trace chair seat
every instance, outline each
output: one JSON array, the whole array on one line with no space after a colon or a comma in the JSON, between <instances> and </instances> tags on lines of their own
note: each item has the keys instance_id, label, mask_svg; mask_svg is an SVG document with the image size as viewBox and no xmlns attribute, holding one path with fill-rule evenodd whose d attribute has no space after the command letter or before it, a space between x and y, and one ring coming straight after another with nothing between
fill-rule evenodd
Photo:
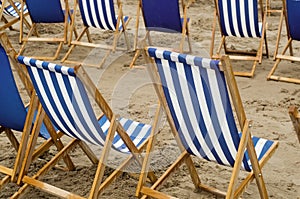
<instances>
[{"instance_id":1,"label":"chair seat","mask_svg":"<svg viewBox=\"0 0 300 199\"><path fill-rule=\"evenodd\" d=\"M269 150L270 149L272 148L275 143L274 141L262 138L256 137L257 136L252 136L252 139L256 153L259 162L262 159ZM245 153L244 160L242 166L243 169L247 171L251 171L252 169L252 168L249 156L248 157L248 153ZM240 138L242 134L240 132ZM246 161L248 163L245 165Z\"/></svg>"},{"instance_id":2,"label":"chair seat","mask_svg":"<svg viewBox=\"0 0 300 199\"><path fill-rule=\"evenodd\" d=\"M6 7L5 6L4 13L7 15L14 17L19 17L18 13L16 11L12 5L10 5ZM22 6L20 2L14 2L15 6L17 7L20 12L21 10L21 8ZM25 4L24 7L24 13L25 15L28 11L27 7L26 6Z\"/></svg>"},{"instance_id":3,"label":"chair seat","mask_svg":"<svg viewBox=\"0 0 300 199\"><path fill-rule=\"evenodd\" d=\"M118 120L133 142L138 148L149 136L151 132L151 125L149 125L137 122L129 119L123 118L119 118ZM120 138L119 134L116 133L114 137L113 144L114 148L119 151L124 153L128 153L130 152L124 143L124 141ZM106 116L102 116L99 121L98 121L104 134L107 135L108 130L110 125L110 123Z\"/></svg>"}]
</instances>

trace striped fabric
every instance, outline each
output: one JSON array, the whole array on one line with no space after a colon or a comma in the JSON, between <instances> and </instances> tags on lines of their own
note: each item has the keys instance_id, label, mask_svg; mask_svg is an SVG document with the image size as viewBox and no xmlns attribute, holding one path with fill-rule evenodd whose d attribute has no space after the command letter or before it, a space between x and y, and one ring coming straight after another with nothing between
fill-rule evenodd
<instances>
[{"instance_id":1,"label":"striped fabric","mask_svg":"<svg viewBox=\"0 0 300 199\"><path fill-rule=\"evenodd\" d=\"M184 146L189 153L223 165L233 166L241 136L238 132L234 118L223 72L220 71L218 65L219 61L213 60L161 50L153 48L148 49L149 56L155 58L155 60L167 102L175 125ZM253 137L253 139L258 158L261 159L273 142L261 138ZM251 164L248 155L245 153L242 165L243 170L251 171Z\"/></svg>"},{"instance_id":2,"label":"striped fabric","mask_svg":"<svg viewBox=\"0 0 300 199\"><path fill-rule=\"evenodd\" d=\"M85 26L98 28L106 30L116 30L117 21L117 17L118 17L115 13L113 0L79 0L79 5L82 19ZM128 15L123 17L125 24L128 19L129 19ZM119 30L122 30L122 23L120 23Z\"/></svg>"},{"instance_id":3,"label":"striped fabric","mask_svg":"<svg viewBox=\"0 0 300 199\"><path fill-rule=\"evenodd\" d=\"M3 11L3 13L9 16L15 17L19 17L18 13L16 11L12 5L8 5L10 6L5 7ZM15 5L18 9L20 13L22 8L22 7L20 2L14 2ZM26 5L24 7L24 13L25 15L28 11ZM0 2L1 4L1 0Z\"/></svg>"},{"instance_id":4,"label":"striped fabric","mask_svg":"<svg viewBox=\"0 0 300 199\"><path fill-rule=\"evenodd\" d=\"M300 24L298 20L299 20L300 16L300 11L299 13L300 7L300 1L298 0L287 0L286 3L287 14L289 31L291 38L294 40L300 41Z\"/></svg>"},{"instance_id":5,"label":"striped fabric","mask_svg":"<svg viewBox=\"0 0 300 199\"><path fill-rule=\"evenodd\" d=\"M219 11L220 15L220 22L222 31L225 36L248 37L261 37L261 27L258 21L258 7L257 0L218 0Z\"/></svg>"},{"instance_id":6,"label":"striped fabric","mask_svg":"<svg viewBox=\"0 0 300 199\"><path fill-rule=\"evenodd\" d=\"M69 136L97 145L103 146L105 141L106 135L110 124L107 118L104 116L98 121L92 108L88 95L84 86L80 79L76 75L73 68L71 68L20 56L18 58L19 62L26 65L35 88L43 107L55 126L60 130ZM141 145L150 134L151 130L151 126L123 118L119 118L118 120L137 147ZM116 132L112 145L113 143L113 148L122 152L129 152L123 141Z\"/></svg>"}]
</instances>

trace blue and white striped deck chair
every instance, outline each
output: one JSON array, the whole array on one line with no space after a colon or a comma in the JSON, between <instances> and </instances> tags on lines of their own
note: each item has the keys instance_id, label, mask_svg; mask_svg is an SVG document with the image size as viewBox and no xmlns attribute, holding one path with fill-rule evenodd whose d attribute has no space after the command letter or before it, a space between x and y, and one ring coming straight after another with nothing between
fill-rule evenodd
<instances>
[{"instance_id":1,"label":"blue and white striped deck chair","mask_svg":"<svg viewBox=\"0 0 300 199\"><path fill-rule=\"evenodd\" d=\"M0 65L0 96L1 94L0 103L0 133L5 132L11 143L17 152L17 155L12 169L0 164L0 172L6 176L0 181L0 186L1 188L10 181L16 182L17 177L27 173L27 168L21 166L24 161L28 163L33 161L45 151L49 149L51 145L55 144L58 150L63 146L59 139L61 135L56 135L55 129L45 120L46 123L41 123L41 126L38 132L38 136L46 140L40 146L36 146L35 151L33 151L31 159L26 159L25 152L26 148L32 137L30 135L31 129L36 128L31 121L35 121L38 122L39 118L39 112L34 111L34 107L37 106L37 97L31 97L29 106L24 106L24 102L20 95L19 90L16 84L8 55L12 53L16 55L16 53L12 48L5 34L1 34L0 55L1 64ZM29 95L33 88L29 84L24 78L26 77L21 68L14 64L13 63L15 71L17 71L19 77L24 84L25 88ZM64 159L68 166L68 169L73 169L74 167L69 157ZM21 140L18 140L14 134L18 132L22 132ZM49 135L56 140L51 139Z\"/></svg>"},{"instance_id":2,"label":"blue and white striped deck chair","mask_svg":"<svg viewBox=\"0 0 300 199\"><path fill-rule=\"evenodd\" d=\"M67 43L68 29L71 23L71 11L69 8L69 4L67 0L62 1L58 0L24 0L24 6L26 6L30 17L32 22L32 26L26 35L23 35L23 25L22 21L24 18L24 12L21 12L21 21L20 42L22 45L19 51L18 55L24 55L26 48L28 42L37 42L41 45L46 45L45 47L54 46L46 44L49 43L58 43L58 48L54 49L55 51L54 55L42 55L44 56L28 55L37 59L48 60L56 60L64 44ZM60 23L61 27L60 28L61 34L57 34L50 33L44 34L46 33L39 34L37 28L41 24L56 25L56 23L58 28Z\"/></svg>"},{"instance_id":3,"label":"blue and white striped deck chair","mask_svg":"<svg viewBox=\"0 0 300 199\"><path fill-rule=\"evenodd\" d=\"M262 0L215 0L216 13L213 27L210 54L211 58L217 59L221 57L221 51L223 46L225 54L230 56L230 59L235 60L243 60L254 61L250 72L242 71L235 71L234 74L240 76L253 77L257 64L262 62L264 42L265 44L266 55L268 56L268 51L266 35L266 16L263 5ZM260 40L258 47L254 47L255 52L252 50L253 46L249 46L250 50L247 50L246 47L234 47L234 50L230 49L226 43L226 38L232 38L234 37L239 39L233 39L228 43L234 44L238 44L239 42L248 41L246 38L256 38ZM221 34L221 41L219 46L218 46L216 54L214 54L214 45L216 29L217 20L219 21L219 25Z\"/></svg>"},{"instance_id":4,"label":"blue and white striped deck chair","mask_svg":"<svg viewBox=\"0 0 300 199\"><path fill-rule=\"evenodd\" d=\"M266 80L271 80L288 82L300 84L300 77L292 74L289 76L283 71L277 71L278 75L274 74L279 64L282 60L296 62L296 63L300 62L300 58L299 54L295 55L294 56L292 44L294 40L295 41L300 42L300 26L299 22L300 12L299 13L300 5L300 1L294 0L283 0L283 12L282 10L278 31L277 40L275 48L274 59L275 59L275 63L268 75ZM283 21L285 19L286 24L288 41L284 47L282 53L278 53L279 46L281 38ZM290 55L285 55L289 47ZM285 68L287 67L285 64Z\"/></svg>"},{"instance_id":5,"label":"blue and white striped deck chair","mask_svg":"<svg viewBox=\"0 0 300 199\"><path fill-rule=\"evenodd\" d=\"M0 26L0 31L4 30L4 29L8 28L12 30L14 28L11 26L20 21L20 15L22 7L20 2L15 2L11 0L3 0L1 1L0 2L0 18L4 23L4 25ZM30 25L29 23L25 18L24 22L28 29L30 29ZM24 10L24 14L27 15L28 15L28 11L25 5Z\"/></svg>"},{"instance_id":6,"label":"blue and white striped deck chair","mask_svg":"<svg viewBox=\"0 0 300 199\"><path fill-rule=\"evenodd\" d=\"M117 0L117 14L115 11L114 0L76 0L74 10L78 4L81 16L84 27L82 31L79 35L75 41L70 40L71 46L66 54L62 60L62 62L75 63L82 63L75 60L71 60L70 55L76 46L82 46L92 48L100 48L108 50L106 54L99 64L86 64L92 66L101 67L110 53L116 50L126 50L126 48L117 47L118 40L123 32L125 40L127 47L127 51L131 48L127 36L126 32L126 28L131 18L123 15L122 6L121 0ZM93 42L89 30L92 28L104 31L110 31L114 33L112 44L99 43ZM87 41L82 41L82 38L85 34L87 37Z\"/></svg>"},{"instance_id":7,"label":"blue and white striped deck chair","mask_svg":"<svg viewBox=\"0 0 300 199\"><path fill-rule=\"evenodd\" d=\"M189 51L191 53L192 49L189 36L189 30L188 23L190 19L187 16L187 11L190 5L192 4L193 0L186 1L181 1L183 13L181 18L180 13L180 0L167 1L153 0L139 0L139 5L137 12L136 28L134 49L136 49L136 53L130 65L131 69L132 68L136 60L139 56L141 52L140 49L137 49L138 42L143 44L147 39L150 45L152 45L150 35L150 31L165 33L177 33L182 35L178 50L183 53L185 38L187 38ZM146 31L145 37L140 41L138 41L139 20L141 11Z\"/></svg>"},{"instance_id":8,"label":"blue and white striped deck chair","mask_svg":"<svg viewBox=\"0 0 300 199\"><path fill-rule=\"evenodd\" d=\"M252 136L250 127L251 123L246 117L231 67L229 57L222 56L222 67L219 61L182 54L149 47L147 50L150 73L159 99L165 111L172 132L182 153L179 157L155 183L151 188L142 185L144 184L143 175L145 175L147 168L143 168L137 192L137 194L144 194L149 196L158 197L165 195L156 190L163 182L168 175L186 161L193 182L197 189L202 189L227 198L238 198L242 193L250 182L255 178L262 198L267 198L267 193L261 171L261 168L274 152L278 144L277 142ZM227 192L221 191L202 184L192 161L191 156L203 158L221 165L225 165L233 168L229 186ZM240 168L250 173L238 187L237 181ZM239 127L237 127L233 111L235 111ZM147 150L146 154L150 154L152 152ZM144 162L143 166L149 164ZM149 161L146 155L145 160ZM241 128L241 132L237 131Z\"/></svg>"},{"instance_id":9,"label":"blue and white striped deck chair","mask_svg":"<svg viewBox=\"0 0 300 199\"><path fill-rule=\"evenodd\" d=\"M18 61L22 64L26 65L31 79L43 108L53 123L59 129L67 135L76 139L68 145L62 150L67 152L78 143L79 140L101 147L103 147L89 198L97 198L101 190L110 184L116 177L122 173L123 167L127 165L133 157L137 162L142 163L140 152L148 139L152 129L151 125L144 124L123 118L118 118L112 111L85 71L81 66L74 68L63 66L19 56ZM110 149L117 153L128 154L129 158L109 177L105 181L101 183L105 168L105 165ZM74 196L74 194L65 191L59 192L55 189L49 189L47 184L42 182L35 183L25 178L22 181L31 185L42 184L39 189L45 190L57 196L66 197ZM92 97L99 106L103 113L99 118L96 117L90 101ZM66 152L63 152L56 155L50 162L55 162ZM152 174L148 176L154 181L155 177ZM50 167L46 169L42 168L41 170L49 170Z\"/></svg>"}]
</instances>

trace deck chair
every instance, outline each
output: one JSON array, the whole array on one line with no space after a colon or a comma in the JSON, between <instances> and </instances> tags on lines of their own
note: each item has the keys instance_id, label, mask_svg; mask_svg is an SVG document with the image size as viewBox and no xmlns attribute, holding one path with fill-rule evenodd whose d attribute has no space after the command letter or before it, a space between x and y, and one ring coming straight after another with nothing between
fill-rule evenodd
<instances>
[{"instance_id":1,"label":"deck chair","mask_svg":"<svg viewBox=\"0 0 300 199\"><path fill-rule=\"evenodd\" d=\"M11 0L3 0L1 1L0 2L0 18L4 23L4 25L0 26L0 31L4 30L7 28L9 28L11 30L15 29L12 26L18 22L20 21L21 5L21 3L19 2L15 2ZM30 23L26 20L28 19L24 19L23 23L24 22L28 29L30 29ZM28 11L26 5L23 9L24 15L26 16L28 15Z\"/></svg>"},{"instance_id":2,"label":"deck chair","mask_svg":"<svg viewBox=\"0 0 300 199\"><path fill-rule=\"evenodd\" d=\"M22 69L17 65L9 63L14 61L11 56L16 54L10 43L6 34L2 33L0 37L1 42L0 47L0 56L1 60L0 73L0 92L1 96L0 103L0 133L5 132L13 147L17 152L17 154L13 168L9 168L3 165L0 165L0 172L6 176L0 181L0 190L7 183L11 181L16 182L17 178L28 170L20 166L25 156L25 152L27 145L31 140L33 136L30 136L31 129L37 128L38 127L26 121L36 121L38 116L38 112L34 111L33 107L36 106L37 98L32 95L33 88ZM42 154L49 149L52 145L56 146L59 151L63 146L60 138L63 134L57 134L55 130L47 118L40 125L38 133L38 136L44 138L45 141L34 150L32 156L31 162L37 159ZM22 81L27 92L31 96L30 104L25 106L21 97L12 72L12 66L17 72L18 76ZM69 170L73 170L74 166L69 156L65 156L64 160ZM21 138L19 141L15 136L17 132L22 132Z\"/></svg>"},{"instance_id":3,"label":"deck chair","mask_svg":"<svg viewBox=\"0 0 300 199\"><path fill-rule=\"evenodd\" d=\"M263 6L262 0L219 0L215 0L216 14L214 19L211 44L210 53L211 58L216 59L221 58L221 51L223 46L225 54L230 56L230 59L235 60L243 60L254 61L252 68L250 72L238 71L233 72L235 75L240 76L253 77L256 67L257 63L261 63L263 55L263 47L265 42L265 47L267 58L268 56L268 49L266 35L266 18ZM242 40L248 38L256 38L260 41L257 49L255 52L244 49L232 49L228 48L228 41L226 44L226 39L228 40L230 38L236 38L236 44ZM216 31L217 21L219 21L219 25L221 34L221 40L220 44L217 49L216 54L214 54L215 37ZM234 41L230 41L229 43L234 43Z\"/></svg>"},{"instance_id":4,"label":"deck chair","mask_svg":"<svg viewBox=\"0 0 300 199\"><path fill-rule=\"evenodd\" d=\"M71 45L68 51L63 58L61 62L77 64L82 62L77 61L69 59L69 57L76 46L80 46L92 48L96 48L107 49L107 52L104 57L99 64L86 64L88 65L100 68L105 62L106 58L110 55L110 53L116 50L126 50L126 48L117 47L118 40L123 32L127 48L128 51L130 47L129 41L127 37L126 28L131 18L123 15L122 6L121 0L117 0L117 16L116 14L113 0L75 0L74 6L74 10L79 6L81 16L84 27L79 35L75 41L70 40ZM89 30L92 28L104 31L104 30L113 32L114 36L112 44L106 44L93 42ZM82 39L86 35L88 41L82 41ZM75 19L72 20L75 21Z\"/></svg>"},{"instance_id":5,"label":"deck chair","mask_svg":"<svg viewBox=\"0 0 300 199\"><path fill-rule=\"evenodd\" d=\"M71 21L71 12L69 9L69 5L67 0L63 1L64 3L64 9L60 0L24 0L22 5L28 7L28 12L32 22L32 26L26 35L24 35L23 26L24 15L25 13L21 11L21 26L19 42L23 44L21 47L18 54L23 56L29 41L30 42L38 42L48 46L47 43L51 43L58 44L58 46L53 56L49 55L38 56L34 55L29 55L38 59L49 60L53 60L57 59L62 48L63 44L67 44L68 29L70 25ZM44 34L39 34L36 27L42 24L57 25L57 26L61 25L61 34L58 36L50 35L51 33L47 34L43 33Z\"/></svg>"},{"instance_id":6,"label":"deck chair","mask_svg":"<svg viewBox=\"0 0 300 199\"><path fill-rule=\"evenodd\" d=\"M67 135L76 139L68 144L64 149L50 160L33 178L25 177L21 179L25 186L32 186L57 196L64 198L71 198L78 195L74 194L62 189L38 180L42 175L52 167L81 140L99 147L103 146L96 173L90 193L89 198L97 198L104 188L108 186L116 177L122 173L124 167L130 163L132 159L141 165L142 161L141 151L144 147L151 132L156 129L150 125L144 124L120 117L113 113L107 103L88 76L85 70L80 66L74 68L58 65L21 56L17 60L22 64L26 65L37 94L44 110L56 127ZM115 171L102 182L107 159L111 151L128 154L130 156ZM103 113L97 118L92 107L89 96L94 99ZM150 180L154 182L156 179L152 172L149 176Z\"/></svg>"},{"instance_id":7,"label":"deck chair","mask_svg":"<svg viewBox=\"0 0 300 199\"><path fill-rule=\"evenodd\" d=\"M192 4L193 0L189 0L186 4L186 1L182 1L183 17L180 17L180 7L179 5L180 1L168 1L150 0L152 1L146 0L139 0L137 11L136 29L135 38L134 48L136 52L130 64L130 68L132 68L136 60L141 54L141 49L137 46L140 42L142 47L148 39L149 45L153 45L152 44L150 36L150 31L153 31L165 33L181 33L182 35L178 51L183 52L185 38L187 38L189 50L190 53L192 50L191 43L190 43L188 23L190 19L187 16L187 10L191 4ZM146 31L145 37L140 41L138 41L139 20L141 11Z\"/></svg>"},{"instance_id":8,"label":"deck chair","mask_svg":"<svg viewBox=\"0 0 300 199\"><path fill-rule=\"evenodd\" d=\"M300 144L300 115L298 111L298 108L295 106L290 106L289 109L289 114L294 127L298 138Z\"/></svg>"},{"instance_id":9,"label":"deck chair","mask_svg":"<svg viewBox=\"0 0 300 199\"><path fill-rule=\"evenodd\" d=\"M250 182L255 179L262 198L267 198L267 193L261 169L277 147L278 143L265 139L256 137L251 135L251 122L246 117L228 56L223 56L221 59L222 67L219 61L182 54L155 48L150 46L146 50L150 75L153 80L153 84L158 95L159 100L162 105L172 132L179 148L181 150L181 154L159 179L150 187L145 184L145 177L148 170L147 166L150 160L149 156L154 148L154 142L148 144L140 179L137 189L137 195L145 195L158 198L168 198L165 193L161 193L157 189L171 173L183 163L185 162L196 189L206 190L215 194L225 196L228 198L238 198L242 193ZM229 185L226 192L202 184L198 175L191 156L195 156L199 158L203 158L221 165L232 167L232 172ZM240 168L250 173L238 187L237 185ZM235 110L237 120L236 121L232 110ZM236 123L238 121L240 131Z\"/></svg>"},{"instance_id":10,"label":"deck chair","mask_svg":"<svg viewBox=\"0 0 300 199\"><path fill-rule=\"evenodd\" d=\"M296 83L300 84L300 78L294 77L288 77L281 75L276 75L275 72L280 62L283 60L294 62L300 62L300 57L295 55L294 54L292 45L293 41L300 41L300 25L298 21L300 15L299 11L300 7L300 3L299 1L291 0L283 0L283 11L281 14L280 24L279 25L277 39L275 48L274 57L275 63L268 75L266 80L272 80ZM286 24L288 41L284 47L284 48L281 54L278 53L279 46L281 38L281 34L283 22L284 18ZM289 48L290 55L286 55L286 53Z\"/></svg>"}]
</instances>

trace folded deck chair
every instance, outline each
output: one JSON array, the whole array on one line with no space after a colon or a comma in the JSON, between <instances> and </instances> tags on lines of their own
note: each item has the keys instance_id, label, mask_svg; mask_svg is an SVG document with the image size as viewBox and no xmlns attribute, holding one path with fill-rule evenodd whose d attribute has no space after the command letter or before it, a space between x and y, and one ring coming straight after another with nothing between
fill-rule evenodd
<instances>
[{"instance_id":1,"label":"folded deck chair","mask_svg":"<svg viewBox=\"0 0 300 199\"><path fill-rule=\"evenodd\" d=\"M0 31L7 29L5 28L13 29L12 25L13 25L20 21L21 5L21 3L19 2L15 2L11 0L4 0L0 1L0 18L4 23L4 25L0 26ZM28 29L30 29L30 25L28 21L25 19L24 18L24 22ZM26 7L26 6L22 9L24 9L24 14L25 16L28 15L28 11Z\"/></svg>"},{"instance_id":2,"label":"folded deck chair","mask_svg":"<svg viewBox=\"0 0 300 199\"><path fill-rule=\"evenodd\" d=\"M294 106L290 106L289 109L289 114L293 124L295 130L298 138L300 144L300 115L298 111L298 108Z\"/></svg>"},{"instance_id":3,"label":"folded deck chair","mask_svg":"<svg viewBox=\"0 0 300 199\"><path fill-rule=\"evenodd\" d=\"M37 105L37 100L32 97L30 101L31 102L29 106L25 106L21 97L13 75L11 66L13 65L18 74L18 76L22 81L28 94L32 96L33 88L28 78L26 81L26 76L23 72L24 70L13 64L11 65L8 55L16 55L16 53L13 49L6 35L3 32L0 36L1 43L0 46L0 57L1 61L0 68L0 92L1 96L0 101L0 133L5 132L13 147L17 152L17 154L13 168L9 168L0 164L0 172L6 176L0 181L0 188L4 187L4 185L10 181L16 182L17 178L27 172L27 168L21 166L25 156L25 151L28 144L32 138L30 135L31 129L38 127L26 121L37 121L39 113L32 108ZM47 150L54 144L58 150L62 148L63 144L60 140L61 134L57 134L55 130L47 118L45 118L43 123L40 124L38 135L46 140L39 146L37 146L32 155L32 159L27 161L33 161ZM75 168L69 157L67 155L64 159L70 171ZM18 132L22 132L21 138L19 141L15 135Z\"/></svg>"},{"instance_id":4,"label":"folded deck chair","mask_svg":"<svg viewBox=\"0 0 300 199\"><path fill-rule=\"evenodd\" d=\"M235 71L234 74L240 76L253 77L257 63L262 63L264 41L265 45L266 54L268 57L268 51L266 35L266 17L264 12L264 8L262 4L262 0L215 0L216 13L213 25L211 46L210 51L210 57L216 59L221 58L221 51L223 46L225 54L230 56L230 59L235 60L243 60L254 61L252 68L250 72L242 71ZM259 41L259 45L254 47L255 51L251 50L246 50L246 47L234 47L234 49L229 49L232 47L228 47L228 43L225 41L231 38L236 40L228 42L235 45L243 41L247 41L246 38L258 38L255 40ZM217 49L216 54L214 54L214 47L217 21L219 21L219 25L221 34L221 40L220 44ZM253 46L249 46L247 47L253 48Z\"/></svg>"},{"instance_id":5,"label":"folded deck chair","mask_svg":"<svg viewBox=\"0 0 300 199\"><path fill-rule=\"evenodd\" d=\"M21 19L20 42L22 45L19 51L19 55L23 55L26 50L26 46L28 46L28 42L39 42L40 45L46 45L42 47L44 48L52 46L46 43L50 43L59 44L53 56L51 55L29 55L38 59L49 60L53 60L57 59L62 48L64 43L67 43L68 29L70 25L71 21L71 12L69 9L69 5L67 0L62 1L58 0L24 0L24 6L26 6L30 17L32 22L32 26L27 34L25 36L24 33L23 28L24 12L21 12ZM54 35L43 33L39 34L37 29L39 25L47 25L54 27L58 27L61 31L59 35L60 36ZM61 3L64 2L64 5Z\"/></svg>"},{"instance_id":6,"label":"folded deck chair","mask_svg":"<svg viewBox=\"0 0 300 199\"><path fill-rule=\"evenodd\" d=\"M187 10L193 1L194 0L190 0L186 3L185 1L181 1L182 4L183 14L182 18L180 15L180 9L179 0L172 1L148 0L139 0L137 12L136 28L134 48L136 52L130 64L130 68L132 68L136 60L140 56L141 50L138 46L138 42L143 46L147 39L150 45L152 45L150 35L150 31L153 31L165 33L181 33L182 37L179 46L178 51L183 52L184 44L186 36L188 41L189 53L192 49L189 36L189 30L188 25L189 19L187 16ZM146 31L145 37L140 41L138 41L139 19L141 11Z\"/></svg>"},{"instance_id":7,"label":"folded deck chair","mask_svg":"<svg viewBox=\"0 0 300 199\"><path fill-rule=\"evenodd\" d=\"M222 67L219 61L172 52L150 47L146 49L148 57L148 65L155 89L166 114L171 130L181 151L181 155L178 158L154 184L150 187L145 184L145 176L148 170L147 166L150 160L148 157L154 148L154 144L149 142L146 153L140 179L137 190L137 195L146 195L159 198L168 198L165 193L161 193L157 189L170 174L183 163L186 163L189 172L196 188L208 191L218 195L226 196L226 198L238 198L242 193L250 182L255 179L262 198L267 198L267 193L261 169L277 147L278 143L265 139L256 137L251 135L251 122L246 117L232 70L229 58L224 56L222 58ZM232 167L232 172L227 191L224 192L203 184L198 175L191 156L195 156L199 158L203 158L221 165ZM250 173L239 186L237 185L239 173L241 169ZM235 110L237 121L236 121L232 110Z\"/></svg>"},{"instance_id":8,"label":"folded deck chair","mask_svg":"<svg viewBox=\"0 0 300 199\"><path fill-rule=\"evenodd\" d=\"M293 41L300 41L300 25L298 20L300 16L299 10L300 8L300 1L292 0L283 0L283 11L281 14L280 24L279 25L277 38L274 55L275 63L267 77L268 80L272 80L296 83L300 84L300 78L298 77L287 77L287 75L279 75L280 73L276 76L275 72L279 64L282 60L294 62L300 62L300 56L298 55L299 56L294 55L292 45ZM286 24L288 41L284 47L284 48L281 54L278 53L279 46L281 38L283 21L285 19ZM289 48L290 55L286 55L286 53Z\"/></svg>"},{"instance_id":9,"label":"folded deck chair","mask_svg":"<svg viewBox=\"0 0 300 199\"><path fill-rule=\"evenodd\" d=\"M103 147L99 161L98 166L90 193L88 198L97 198L104 188L110 184L116 177L122 173L124 167L129 164L132 158L138 163L142 164L142 158L140 153L144 146L152 130L157 129L151 127L151 125L144 124L120 117L114 114L87 74L81 66L72 68L42 61L32 59L27 57L19 56L18 61L22 64L26 65L32 81L43 108L53 123L59 129L67 135L76 139L68 144L64 149L50 160L33 178L25 177L21 179L25 186L32 186L57 196L65 198L71 198L77 196L76 193L71 193L37 179L52 167L81 140L94 145ZM111 155L110 151L117 153L128 154L129 157L108 177L102 183L107 157ZM103 113L97 118L91 104L89 97L94 98L99 107ZM152 172L149 176L150 180L154 181L155 177Z\"/></svg>"},{"instance_id":10,"label":"folded deck chair","mask_svg":"<svg viewBox=\"0 0 300 199\"><path fill-rule=\"evenodd\" d=\"M126 50L126 48L117 47L118 40L123 32L125 40L127 46L127 50L129 50L130 46L126 33L126 28L131 18L123 15L122 6L121 0L117 0L117 13L115 13L114 0L76 0L74 10L79 6L81 16L84 27L82 31L79 35L75 41L71 41L71 46L66 54L62 60L62 62L75 63L83 63L79 61L69 59L69 56L76 46L82 46L92 48L100 48L108 50L106 54L99 64L86 64L88 65L97 67L101 67L110 53L116 50ZM104 31L104 30L113 32L114 36L111 44L107 44L93 41L90 34L90 29L92 28ZM87 41L81 41L85 34L87 38Z\"/></svg>"}]
</instances>

